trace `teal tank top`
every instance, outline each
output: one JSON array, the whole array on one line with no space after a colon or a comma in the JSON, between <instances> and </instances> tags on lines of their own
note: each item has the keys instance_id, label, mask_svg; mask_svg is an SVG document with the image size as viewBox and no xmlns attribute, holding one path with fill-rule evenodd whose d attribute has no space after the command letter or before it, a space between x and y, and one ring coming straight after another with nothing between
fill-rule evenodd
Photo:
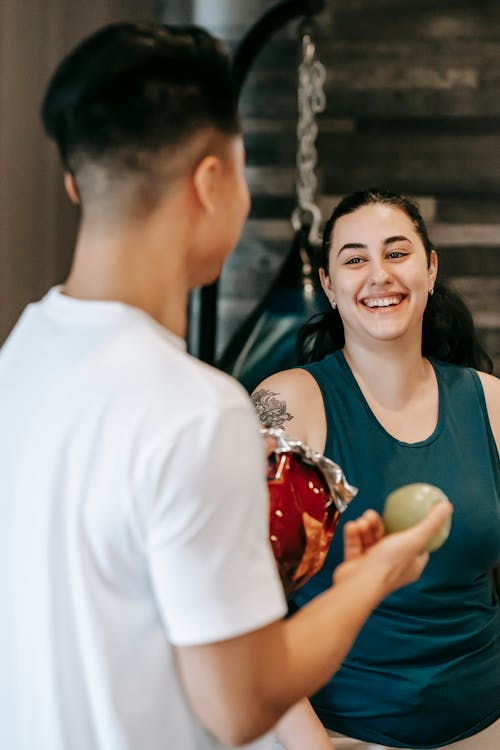
<instances>
[{"instance_id":1,"label":"teal tank top","mask_svg":"<svg viewBox=\"0 0 500 750\"><path fill-rule=\"evenodd\" d=\"M313 705L326 727L361 740L397 747L435 748L469 736L492 724L500 715L500 606L491 571L500 564L500 462L487 413L482 387L476 371L431 359L439 387L439 415L434 432L425 440L411 444L394 439L380 424L369 407L341 351L336 351L321 361L304 367L316 380L322 392L327 420L326 455L342 465L350 482L359 488L359 493L343 516L322 570L295 594L293 604L301 606L331 585L332 572L342 559L342 525L371 507L381 513L385 496L399 485L415 482L428 482L442 488L454 505L451 533L445 545L433 554L420 580L387 597L366 622L344 664L329 683L313 699Z\"/></svg>"}]
</instances>

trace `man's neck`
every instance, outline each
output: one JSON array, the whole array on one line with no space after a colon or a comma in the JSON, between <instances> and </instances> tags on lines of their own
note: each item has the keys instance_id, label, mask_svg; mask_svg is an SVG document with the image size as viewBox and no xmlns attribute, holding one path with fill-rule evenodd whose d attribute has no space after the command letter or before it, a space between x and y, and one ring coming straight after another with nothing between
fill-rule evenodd
<instances>
[{"instance_id":1,"label":"man's neck","mask_svg":"<svg viewBox=\"0 0 500 750\"><path fill-rule=\"evenodd\" d=\"M185 337L187 317L188 288L182 251L182 241L174 226L166 247L163 237L157 236L154 225L127 224L122 226L91 228L84 223L80 229L71 270L62 290L65 294L81 299L119 301L142 310L179 337Z\"/></svg>"}]
</instances>

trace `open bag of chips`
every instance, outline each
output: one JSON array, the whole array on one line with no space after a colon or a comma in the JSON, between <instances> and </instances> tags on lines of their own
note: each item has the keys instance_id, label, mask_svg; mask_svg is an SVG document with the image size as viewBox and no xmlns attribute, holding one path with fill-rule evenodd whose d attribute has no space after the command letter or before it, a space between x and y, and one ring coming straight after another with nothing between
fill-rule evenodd
<instances>
[{"instance_id":1,"label":"open bag of chips","mask_svg":"<svg viewBox=\"0 0 500 750\"><path fill-rule=\"evenodd\" d=\"M267 480L270 504L270 539L285 592L287 596L304 584L320 569L326 557L340 516L357 492L347 481L341 468L332 461L300 441L292 439L280 428L263 428L261 432L265 443L267 458Z\"/></svg>"}]
</instances>

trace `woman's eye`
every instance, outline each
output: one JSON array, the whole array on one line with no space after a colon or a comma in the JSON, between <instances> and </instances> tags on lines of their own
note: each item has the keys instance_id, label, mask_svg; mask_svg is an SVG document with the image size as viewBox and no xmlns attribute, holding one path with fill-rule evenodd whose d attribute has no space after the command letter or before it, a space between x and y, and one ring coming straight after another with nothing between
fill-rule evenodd
<instances>
[{"instance_id":1,"label":"woman's eye","mask_svg":"<svg viewBox=\"0 0 500 750\"><path fill-rule=\"evenodd\" d=\"M363 260L359 257L355 257L348 259L345 264L347 265L350 264L352 265L361 263L362 261Z\"/></svg>"},{"instance_id":2,"label":"woman's eye","mask_svg":"<svg viewBox=\"0 0 500 750\"><path fill-rule=\"evenodd\" d=\"M408 253L402 251L394 250L389 253L388 257L391 259L396 259L400 258L405 257Z\"/></svg>"}]
</instances>

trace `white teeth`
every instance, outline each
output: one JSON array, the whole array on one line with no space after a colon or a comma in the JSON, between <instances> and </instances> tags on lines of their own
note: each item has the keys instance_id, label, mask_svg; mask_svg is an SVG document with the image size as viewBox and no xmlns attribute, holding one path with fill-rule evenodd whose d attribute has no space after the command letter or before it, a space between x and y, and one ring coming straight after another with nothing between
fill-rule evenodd
<instances>
[{"instance_id":1,"label":"white teeth","mask_svg":"<svg viewBox=\"0 0 500 750\"><path fill-rule=\"evenodd\" d=\"M363 301L365 305L371 308L378 307L386 307L396 305L400 303L401 299L398 297L388 297L384 298L378 298L366 299Z\"/></svg>"}]
</instances>

